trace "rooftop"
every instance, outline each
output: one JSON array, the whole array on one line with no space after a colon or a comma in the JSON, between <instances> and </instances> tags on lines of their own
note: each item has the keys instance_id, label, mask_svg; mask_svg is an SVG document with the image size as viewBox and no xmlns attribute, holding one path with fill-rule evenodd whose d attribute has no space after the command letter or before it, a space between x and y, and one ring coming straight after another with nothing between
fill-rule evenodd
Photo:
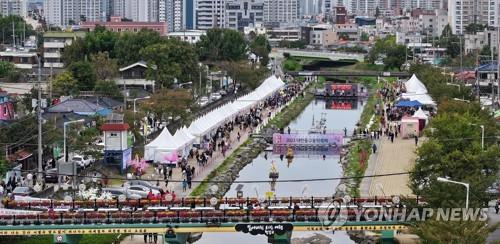
<instances>
[{"instance_id":1,"label":"rooftop","mask_svg":"<svg viewBox=\"0 0 500 244\"><path fill-rule=\"evenodd\" d=\"M80 37L84 37L86 33L87 32L77 31L75 32L48 32L44 33L44 37L62 38L69 38Z\"/></svg>"}]
</instances>

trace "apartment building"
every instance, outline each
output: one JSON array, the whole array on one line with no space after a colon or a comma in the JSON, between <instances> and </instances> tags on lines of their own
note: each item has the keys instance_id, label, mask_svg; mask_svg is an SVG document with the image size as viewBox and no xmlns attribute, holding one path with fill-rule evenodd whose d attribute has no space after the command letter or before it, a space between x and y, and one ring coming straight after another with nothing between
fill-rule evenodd
<instances>
[{"instance_id":1,"label":"apartment building","mask_svg":"<svg viewBox=\"0 0 500 244\"><path fill-rule=\"evenodd\" d=\"M231 0L226 3L225 26L227 28L243 31L245 27L252 25L253 26L257 23L263 22L264 8L264 4L263 0Z\"/></svg>"}]
</instances>

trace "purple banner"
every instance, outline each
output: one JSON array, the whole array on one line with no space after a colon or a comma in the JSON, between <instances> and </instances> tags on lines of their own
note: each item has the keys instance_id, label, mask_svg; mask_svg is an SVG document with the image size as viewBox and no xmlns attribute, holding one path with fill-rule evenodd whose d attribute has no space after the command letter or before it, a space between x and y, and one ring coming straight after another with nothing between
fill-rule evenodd
<instances>
[{"instance_id":1,"label":"purple banner","mask_svg":"<svg viewBox=\"0 0 500 244\"><path fill-rule=\"evenodd\" d=\"M329 146L338 147L342 146L343 142L343 135L341 134L328 133L324 134L282 134L274 133L273 136L273 144L276 145L324 145Z\"/></svg>"},{"instance_id":2,"label":"purple banner","mask_svg":"<svg viewBox=\"0 0 500 244\"><path fill-rule=\"evenodd\" d=\"M278 155L286 155L288 152L288 148L292 148L293 149L293 153L295 156L306 155L327 155L325 156L339 155L340 153L340 149L339 147L327 146L290 146L278 145L274 145L273 148L273 154Z\"/></svg>"}]
</instances>

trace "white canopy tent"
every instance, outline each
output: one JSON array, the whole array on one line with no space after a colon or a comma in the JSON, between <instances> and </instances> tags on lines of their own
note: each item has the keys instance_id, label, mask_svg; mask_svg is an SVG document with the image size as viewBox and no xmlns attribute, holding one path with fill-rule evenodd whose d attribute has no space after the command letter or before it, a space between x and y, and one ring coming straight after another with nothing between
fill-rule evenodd
<instances>
[{"instance_id":1,"label":"white canopy tent","mask_svg":"<svg viewBox=\"0 0 500 244\"><path fill-rule=\"evenodd\" d=\"M405 82L406 92L406 93L417 94L427 94L428 92L424 84L419 80L415 74L413 74L413 75L409 80Z\"/></svg>"},{"instance_id":2,"label":"white canopy tent","mask_svg":"<svg viewBox=\"0 0 500 244\"><path fill-rule=\"evenodd\" d=\"M189 127L184 127L180 129L172 136L165 127L159 136L145 147L145 159L148 160L162 161L166 154L175 150L182 150L184 155L190 148L197 139L199 143L203 136L208 134L227 121L244 112L253 106L267 98L284 86L284 82L273 75L265 80L259 87L252 92L241 97L235 101L226 104L217 108L193 121Z\"/></svg>"},{"instance_id":3,"label":"white canopy tent","mask_svg":"<svg viewBox=\"0 0 500 244\"><path fill-rule=\"evenodd\" d=\"M421 108L419 108L412 117L416 118L423 119L427 120L428 119L428 115L426 114L425 113Z\"/></svg>"},{"instance_id":4,"label":"white canopy tent","mask_svg":"<svg viewBox=\"0 0 500 244\"><path fill-rule=\"evenodd\" d=\"M160 148L164 147L173 141L173 137L166 127L164 128L158 137L157 137L151 142L145 146L145 150L144 157L146 160L150 160L161 161L156 159L157 158L156 153L158 148Z\"/></svg>"}]
</instances>

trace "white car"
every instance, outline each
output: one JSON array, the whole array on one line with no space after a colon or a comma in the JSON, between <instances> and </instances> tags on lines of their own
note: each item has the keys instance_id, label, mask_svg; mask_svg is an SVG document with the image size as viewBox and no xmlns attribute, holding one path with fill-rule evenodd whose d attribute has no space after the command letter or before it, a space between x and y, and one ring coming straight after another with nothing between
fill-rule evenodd
<instances>
[{"instance_id":1,"label":"white car","mask_svg":"<svg viewBox=\"0 0 500 244\"><path fill-rule=\"evenodd\" d=\"M143 198L147 198L147 194L148 196L150 189L154 195L156 195L160 192L157 190L148 188L148 187L140 185L133 185L131 186L125 186L125 190L127 194L128 195L132 194L133 195L138 195L142 197Z\"/></svg>"},{"instance_id":2,"label":"white car","mask_svg":"<svg viewBox=\"0 0 500 244\"><path fill-rule=\"evenodd\" d=\"M71 161L75 163L80 167L84 168L89 167L92 162L92 158L88 156L74 155Z\"/></svg>"},{"instance_id":3,"label":"white car","mask_svg":"<svg viewBox=\"0 0 500 244\"><path fill-rule=\"evenodd\" d=\"M222 95L219 93L212 93L211 96L212 100L215 101L216 101L222 98Z\"/></svg>"},{"instance_id":4,"label":"white car","mask_svg":"<svg viewBox=\"0 0 500 244\"><path fill-rule=\"evenodd\" d=\"M202 96L198 102L198 104L201 108L202 107L207 105L209 101L208 97L204 97L206 96L203 97Z\"/></svg>"}]
</instances>

